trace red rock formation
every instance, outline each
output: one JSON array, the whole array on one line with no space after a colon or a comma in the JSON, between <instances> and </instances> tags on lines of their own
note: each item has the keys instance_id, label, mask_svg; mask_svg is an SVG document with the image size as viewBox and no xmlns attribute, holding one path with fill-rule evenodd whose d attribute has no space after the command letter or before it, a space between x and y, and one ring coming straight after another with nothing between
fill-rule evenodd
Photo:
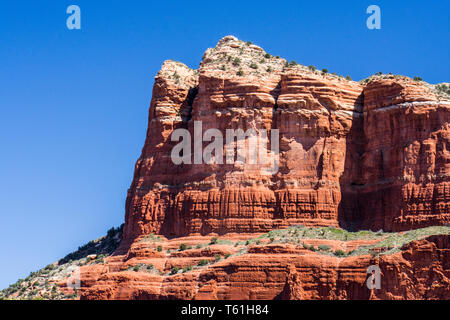
<instances>
[{"instance_id":1,"label":"red rock formation","mask_svg":"<svg viewBox=\"0 0 450 320\"><path fill-rule=\"evenodd\" d=\"M439 102L430 88L419 82L397 78L373 80L366 86L334 76L326 76L299 66L286 67L284 59L266 58L263 49L226 36L214 49L207 49L198 72L176 62L167 60L156 77L150 111L147 138L141 156L137 161L134 179L128 194L124 239L131 239L153 232L172 236L234 232L260 232L297 223L312 225L338 225L356 229L360 228L402 230L449 222L447 152L448 102ZM225 135L225 129L280 129L280 158L279 171L272 175L264 175L261 168L250 165L226 164L173 164L169 154L176 143L170 140L171 132L180 127L189 129L193 137L194 121L202 121L203 132L214 127ZM265 61L254 69L250 67L256 61ZM239 67L232 65L236 57L241 60ZM238 69L244 72L243 77L236 74Z\"/></svg>"},{"instance_id":2,"label":"red rock formation","mask_svg":"<svg viewBox=\"0 0 450 320\"><path fill-rule=\"evenodd\" d=\"M84 299L285 299L448 298L448 240L421 240L398 253L377 260L389 285L378 292L369 292L365 286L367 266L375 263L370 256L341 258L325 256L287 245L254 248L244 256L236 256L207 268L169 277L153 273L142 274L119 270L137 263L151 263L160 271L197 264L200 259L214 259L215 254L230 255L229 248L216 247L214 252L195 251L168 256L138 242L151 232L168 238L188 236L187 242L207 234L255 234L296 224L393 231L450 223L450 206L449 101L441 100L431 85L402 77L376 77L367 82L358 83L308 69L268 55L260 48L228 36L219 41L215 48L207 50L197 72L178 62L166 61L155 78L145 145L136 164L134 178L128 193L122 246L108 266L89 267L84 270ZM279 167L277 172L268 175L265 167L246 163L220 164L203 163L174 165L170 154L177 142L171 142L171 135L177 128L187 128L193 138L195 121L202 121L202 130L217 129L226 137L226 129L279 130ZM421 256L428 260L428 266L420 264ZM340 248L341 243L331 243L332 248Z\"/></svg>"},{"instance_id":3,"label":"red rock formation","mask_svg":"<svg viewBox=\"0 0 450 320\"><path fill-rule=\"evenodd\" d=\"M340 258L313 252L293 244L270 244L264 241L259 245L252 245L244 255L235 255L204 267L197 267L191 271L174 275L160 274L171 270L174 266L183 267L196 264L201 259L214 260L214 256L218 254L222 257L227 253L238 253L242 246L211 245L210 250L202 249L160 254L155 251L151 254L147 251L149 246L154 248L155 244L135 243L130 250L135 253L133 257L117 256L108 259L108 265L96 265L82 268L82 299L274 299L450 299L450 236L446 236L433 236L426 239L412 242L405 246L397 253L375 257L370 255L352 256ZM367 269L371 265L377 265L381 270L381 288L370 290L366 287ZM181 243L206 243L200 236L161 242L165 249L175 249ZM155 269L151 272L126 270L127 266L139 263L152 263ZM336 241L339 247L348 243ZM357 247L359 243L355 242L348 244Z\"/></svg>"}]
</instances>

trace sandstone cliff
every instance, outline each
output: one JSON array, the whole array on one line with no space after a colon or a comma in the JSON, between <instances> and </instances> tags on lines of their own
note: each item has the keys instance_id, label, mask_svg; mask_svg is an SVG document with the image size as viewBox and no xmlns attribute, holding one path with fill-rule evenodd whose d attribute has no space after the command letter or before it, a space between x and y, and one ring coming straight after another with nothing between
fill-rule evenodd
<instances>
[{"instance_id":1,"label":"sandstone cliff","mask_svg":"<svg viewBox=\"0 0 450 320\"><path fill-rule=\"evenodd\" d=\"M447 144L450 101L442 98L433 87L423 82L396 76L379 76L360 83L317 71L268 54L258 46L227 36L219 41L216 47L205 51L199 70L192 70L178 62L166 61L156 76L150 108L147 138L141 155L136 164L135 175L127 196L124 238L129 241L152 232L169 236L237 232L266 232L272 229L300 223L313 226L339 226L354 230L363 229L394 231L444 224L450 221L448 202L450 194ZM169 154L176 143L170 140L171 133L178 128L188 128L193 136L194 121L202 121L204 131L211 128L219 129L225 135L225 129L278 129L280 136L279 171L272 175L263 174L263 168L250 165L226 164L193 164L173 165Z\"/></svg>"}]
</instances>

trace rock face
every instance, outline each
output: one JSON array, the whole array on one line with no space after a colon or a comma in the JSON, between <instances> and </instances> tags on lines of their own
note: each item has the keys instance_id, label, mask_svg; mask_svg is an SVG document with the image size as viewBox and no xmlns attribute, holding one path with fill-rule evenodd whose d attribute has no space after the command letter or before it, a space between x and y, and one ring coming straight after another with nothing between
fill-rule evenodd
<instances>
[{"instance_id":1,"label":"rock face","mask_svg":"<svg viewBox=\"0 0 450 320\"><path fill-rule=\"evenodd\" d=\"M293 225L342 227L349 230L400 231L450 223L450 100L427 83L398 76L376 76L362 82L356 82L308 68L265 53L260 47L228 36L219 41L216 47L205 52L199 70L192 70L180 62L166 61L156 76L150 108L147 136L126 201L126 214L122 245L108 266L89 267L84 270L84 299L360 299L449 298L449 237L416 241L395 254L385 256L376 262L391 285L377 292L369 292L365 286L366 268L373 263L371 255L342 258L319 255L290 245L274 245L249 250L245 256L236 256L205 270L168 277L160 274L124 272L123 268L135 262L159 265L159 270L186 266L185 259L197 264L201 257L211 260L216 255L233 254L218 246L215 252L198 252L189 257L168 260L165 254L142 245L140 240L150 234L158 234L168 239L184 237L185 242L212 234L247 236ZM225 137L228 129L265 131L263 154L277 160L276 168L245 162L213 163L189 157L191 163L175 164L170 155L179 141L172 141L174 130L186 128L192 138L188 145L193 151L204 133L213 128ZM277 130L279 149L272 149L274 142L271 137ZM252 143L249 135L242 142L248 146ZM200 146L203 151L210 142L202 141ZM233 141L233 152L239 142ZM223 147L223 155L230 151ZM200 122L202 132L197 131Z\"/></svg>"},{"instance_id":2,"label":"rock face","mask_svg":"<svg viewBox=\"0 0 450 320\"><path fill-rule=\"evenodd\" d=\"M388 79L370 82L364 89L364 128L365 146L361 161L362 175L358 195L359 206L362 217L356 218L353 212L351 216L361 221L360 228L392 230L403 230L447 223L450 221L449 197L450 193L449 166L450 154L447 147L450 140L449 123L449 103L437 100L436 96L428 87L414 81L397 81Z\"/></svg>"},{"instance_id":3,"label":"rock face","mask_svg":"<svg viewBox=\"0 0 450 320\"><path fill-rule=\"evenodd\" d=\"M367 84L348 81L338 76L326 75L266 54L261 48L229 36L219 41L216 47L206 51L198 71L192 70L178 62L166 61L156 77L150 109L147 137L142 153L136 164L134 179L128 193L124 238L129 240L154 232L168 236L236 232L261 232L298 223L316 226L330 225L356 229L404 230L449 222L448 133L449 101L439 101L432 88L424 83L397 77L375 78ZM268 175L262 167L249 164L173 164L170 153L179 141L171 142L171 135L177 128L187 128L194 140L194 123L202 122L203 133L210 129L217 129L226 137L226 129L279 131L279 167L277 172Z\"/></svg>"}]
</instances>

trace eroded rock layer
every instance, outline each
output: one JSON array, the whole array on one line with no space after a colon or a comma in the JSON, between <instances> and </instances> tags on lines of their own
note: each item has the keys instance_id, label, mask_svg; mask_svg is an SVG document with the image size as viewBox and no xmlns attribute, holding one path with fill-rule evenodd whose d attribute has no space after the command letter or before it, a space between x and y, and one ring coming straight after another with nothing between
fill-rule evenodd
<instances>
[{"instance_id":1,"label":"eroded rock layer","mask_svg":"<svg viewBox=\"0 0 450 320\"><path fill-rule=\"evenodd\" d=\"M339 249L347 254L350 250L379 242L378 240L352 241L304 240L303 246L293 243L271 243L268 239L250 243L241 255L245 241L241 241L239 245L209 244L207 239L192 236L168 241L162 240L152 244L147 242L135 242L126 255L118 255L108 258L108 264L91 265L81 268L82 287L80 291L82 299L238 299L303 299L362 299L450 299L450 264L449 235L437 235L408 243L397 252L392 254L376 256L369 254L341 257L311 251L310 246L327 247L333 250ZM380 287L369 289L366 284L369 277L367 268L372 265L378 266L380 270ZM203 243L203 247L189 247L184 251L177 250L181 243L191 245ZM246 238L235 236L226 237L227 241ZM156 250L157 245L162 245L163 251Z\"/></svg>"}]
</instances>

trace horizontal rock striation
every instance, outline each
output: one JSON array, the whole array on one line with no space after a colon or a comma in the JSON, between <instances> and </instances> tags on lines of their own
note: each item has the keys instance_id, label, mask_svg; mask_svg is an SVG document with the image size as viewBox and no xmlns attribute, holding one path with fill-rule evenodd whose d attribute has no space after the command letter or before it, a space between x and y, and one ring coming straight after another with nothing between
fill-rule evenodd
<instances>
[{"instance_id":1,"label":"horizontal rock striation","mask_svg":"<svg viewBox=\"0 0 450 320\"><path fill-rule=\"evenodd\" d=\"M310 251L303 246L290 243L271 243L251 244L245 253L239 254L242 246L216 244L209 247L179 251L174 250L181 243L192 244L201 242L206 239L192 237L166 242L159 242L152 245L141 242L133 244L128 255L108 258L108 264L83 267L81 271L82 280L81 299L217 299L221 300L234 299L238 300L245 299L260 300L277 299L328 300L332 299L349 300L385 299L389 300L408 299L450 299L450 255L448 235L437 235L405 244L399 252L387 255L376 256L364 254L355 256L337 257ZM365 284L368 278L367 267L376 264L380 269L380 288L369 289ZM333 241L332 247L346 250L377 242L378 241ZM207 265L187 271L167 274L175 268L184 268L197 265L201 260L208 261ZM164 252L159 252L154 248L157 243L163 244ZM319 240L304 240L306 244L317 245ZM228 258L215 262L215 256L225 257L231 254ZM165 252L168 247L172 249L170 254ZM132 268L137 265L142 267L138 270ZM145 268L151 264L151 270Z\"/></svg>"}]
</instances>

